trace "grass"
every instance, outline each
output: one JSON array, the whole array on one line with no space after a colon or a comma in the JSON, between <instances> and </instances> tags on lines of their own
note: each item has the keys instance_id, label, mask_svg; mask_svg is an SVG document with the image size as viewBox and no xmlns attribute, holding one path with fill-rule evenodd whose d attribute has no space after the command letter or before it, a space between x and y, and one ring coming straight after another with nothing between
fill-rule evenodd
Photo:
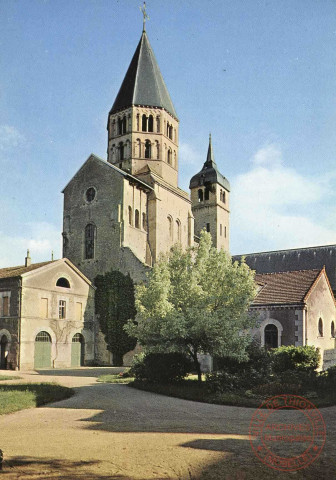
<instances>
[{"instance_id":1,"label":"grass","mask_svg":"<svg viewBox=\"0 0 336 480\"><path fill-rule=\"evenodd\" d=\"M13 380L21 379L23 377L14 376L10 376L0 375L0 381Z\"/></svg>"},{"instance_id":2,"label":"grass","mask_svg":"<svg viewBox=\"0 0 336 480\"><path fill-rule=\"evenodd\" d=\"M28 384L6 385L0 385L0 415L10 413L27 408L38 407L51 402L54 402L68 398L74 394L74 390L70 388L64 387L56 384L46 383L41 383L39 384Z\"/></svg>"},{"instance_id":3,"label":"grass","mask_svg":"<svg viewBox=\"0 0 336 480\"><path fill-rule=\"evenodd\" d=\"M105 383L110 383L127 384L133 381L135 379L132 377L126 377L124 378L120 376L117 374L108 374L104 375L100 375L97 379L98 382Z\"/></svg>"},{"instance_id":4,"label":"grass","mask_svg":"<svg viewBox=\"0 0 336 480\"><path fill-rule=\"evenodd\" d=\"M135 380L129 383L130 387L164 395L198 402L255 408L259 407L265 400L274 395L260 396L249 396L242 392L235 392L213 393L209 391L206 382L198 383L197 380L188 378L180 382L165 384L151 383L143 381ZM336 404L336 391L318 395L311 399L308 397L317 408L331 406ZM302 394L303 398L306 395Z\"/></svg>"}]
</instances>

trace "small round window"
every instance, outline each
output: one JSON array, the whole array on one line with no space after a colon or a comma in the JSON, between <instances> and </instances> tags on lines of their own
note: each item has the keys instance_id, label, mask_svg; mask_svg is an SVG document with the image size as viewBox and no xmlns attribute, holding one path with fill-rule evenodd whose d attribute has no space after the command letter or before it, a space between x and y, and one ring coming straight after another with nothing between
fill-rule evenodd
<instances>
[{"instance_id":1,"label":"small round window","mask_svg":"<svg viewBox=\"0 0 336 480\"><path fill-rule=\"evenodd\" d=\"M96 195L96 191L94 187L91 187L86 190L86 194L85 194L87 202L92 202L94 199Z\"/></svg>"}]
</instances>

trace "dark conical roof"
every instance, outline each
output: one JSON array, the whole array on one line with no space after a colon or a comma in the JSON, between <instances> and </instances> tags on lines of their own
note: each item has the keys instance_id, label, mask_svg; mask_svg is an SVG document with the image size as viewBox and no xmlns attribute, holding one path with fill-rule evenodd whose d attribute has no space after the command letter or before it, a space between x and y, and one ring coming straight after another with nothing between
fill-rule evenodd
<instances>
[{"instance_id":1,"label":"dark conical roof","mask_svg":"<svg viewBox=\"0 0 336 480\"><path fill-rule=\"evenodd\" d=\"M192 177L189 187L191 189L199 186L212 184L217 183L224 187L226 190L230 191L230 184L228 180L219 172L216 164L214 158L212 146L211 136L210 134L209 140L209 144L206 162L205 162L201 171Z\"/></svg>"},{"instance_id":2,"label":"dark conical roof","mask_svg":"<svg viewBox=\"0 0 336 480\"><path fill-rule=\"evenodd\" d=\"M140 41L137 47L110 113L135 105L163 108L170 113L173 117L178 118L161 73L156 60L145 31L143 31Z\"/></svg>"}]
</instances>

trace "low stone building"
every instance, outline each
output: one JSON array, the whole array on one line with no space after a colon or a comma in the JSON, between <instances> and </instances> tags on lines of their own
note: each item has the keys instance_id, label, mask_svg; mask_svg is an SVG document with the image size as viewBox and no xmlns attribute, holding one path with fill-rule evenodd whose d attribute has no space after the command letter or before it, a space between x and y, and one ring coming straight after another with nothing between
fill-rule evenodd
<instances>
[{"instance_id":1,"label":"low stone building","mask_svg":"<svg viewBox=\"0 0 336 480\"><path fill-rule=\"evenodd\" d=\"M94 312L94 288L89 280L67 259L31 264L29 253L26 258L25 265L0 269L0 369L17 369L26 370L34 368L60 368L74 366L88 365L95 360L95 337L96 331Z\"/></svg>"},{"instance_id":2,"label":"low stone building","mask_svg":"<svg viewBox=\"0 0 336 480\"><path fill-rule=\"evenodd\" d=\"M321 269L293 271L263 274L256 274L256 281L259 287L258 293L251 306L250 311L258 314L260 322L259 327L253 331L254 336L260 341L261 346L273 348L283 345L293 345L297 346L312 345L320 349L323 369L336 363L335 325L336 313L335 299L325 269Z\"/></svg>"}]
</instances>

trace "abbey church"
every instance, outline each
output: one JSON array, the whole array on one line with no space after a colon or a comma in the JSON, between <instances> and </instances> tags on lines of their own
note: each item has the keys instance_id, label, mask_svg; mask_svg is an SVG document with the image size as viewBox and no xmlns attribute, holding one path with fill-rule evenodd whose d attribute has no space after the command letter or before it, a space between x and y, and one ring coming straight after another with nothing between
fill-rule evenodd
<instances>
[{"instance_id":1,"label":"abbey church","mask_svg":"<svg viewBox=\"0 0 336 480\"><path fill-rule=\"evenodd\" d=\"M108 133L107 162L92 154L64 189L63 257L70 259L91 281L98 275L114 269L130 274L136 282L144 279L144 273L158 258L161 253L165 252L178 241L184 248L193 245L194 239L204 227L212 234L215 247L229 249L229 182L218 170L215 162L210 138L208 154L202 170L192 178L190 183L191 195L178 187L179 147L179 120L146 34L144 30L119 91L108 115L107 129Z\"/></svg>"},{"instance_id":2,"label":"abbey church","mask_svg":"<svg viewBox=\"0 0 336 480\"><path fill-rule=\"evenodd\" d=\"M229 251L230 221L230 184L216 166L210 135L207 155L199 170L190 180L190 194L178 187L179 149L179 120L144 28L140 40L107 118L107 160L91 154L64 188L63 235L63 260L32 264L28 251L24 266L0 269L0 368L25 369L74 367L96 363L111 364L111 355L107 350L94 313L94 281L96 276L114 270L130 275L135 283L143 282L150 268L173 244L180 243L183 248L193 246L203 229L211 233L214 247ZM336 245L321 247L247 255L246 261L257 273L258 294L250 309L259 314L260 326L253 332L263 346L270 348L282 345L314 345L321 348L324 367L336 363L335 333L336 307L334 293L336 289Z\"/></svg>"}]
</instances>

